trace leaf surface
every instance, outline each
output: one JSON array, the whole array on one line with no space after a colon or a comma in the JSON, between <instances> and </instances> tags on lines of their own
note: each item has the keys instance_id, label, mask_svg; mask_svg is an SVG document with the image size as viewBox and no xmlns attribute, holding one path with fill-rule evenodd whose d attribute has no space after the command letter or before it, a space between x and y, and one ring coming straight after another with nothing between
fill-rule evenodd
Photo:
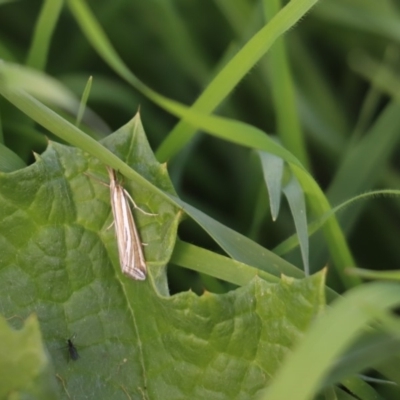
<instances>
[{"instance_id":1,"label":"leaf surface","mask_svg":"<svg viewBox=\"0 0 400 400\"><path fill-rule=\"evenodd\" d=\"M247 285L223 295L205 293L199 297L190 291L169 297L165 268L173 250L181 212L157 193L132 181L120 180L140 208L157 216L144 215L136 209L133 213L142 239L149 272L146 282L134 281L121 274L114 229L109 227L112 222L109 189L97 180L108 181L105 166L96 159L78 149L50 142L47 150L29 167L10 173L0 173L0 312L7 316L19 315L25 318L32 313L36 313L58 377L60 398L137 399L250 399L269 382L285 356L324 307L324 273L302 280L283 277L279 283L271 284L257 277ZM148 144L138 116L104 141L104 145L154 185L166 192L175 194L164 166L156 162ZM66 344L71 337L80 357L77 361L70 358Z\"/></svg>"}]
</instances>

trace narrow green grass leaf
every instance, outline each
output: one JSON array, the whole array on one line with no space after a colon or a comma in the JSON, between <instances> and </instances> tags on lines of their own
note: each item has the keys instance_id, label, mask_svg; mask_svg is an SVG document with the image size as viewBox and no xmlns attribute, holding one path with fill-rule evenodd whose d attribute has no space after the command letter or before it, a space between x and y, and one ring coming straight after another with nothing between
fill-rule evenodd
<instances>
[{"instance_id":1,"label":"narrow green grass leaf","mask_svg":"<svg viewBox=\"0 0 400 400\"><path fill-rule=\"evenodd\" d=\"M192 106L192 109L207 114L212 112L229 94L240 81L253 67L269 49L274 42L279 37L295 24L313 7L317 0L297 0L290 2L264 27L251 38L245 45L225 66L202 93ZM157 152L157 157L161 160L166 160L170 158L180 150L191 138L194 134L196 130L188 121L183 120L177 124L165 141L162 143Z\"/></svg>"},{"instance_id":2,"label":"narrow green grass leaf","mask_svg":"<svg viewBox=\"0 0 400 400\"><path fill-rule=\"evenodd\" d=\"M62 109L75 116L79 113L80 102L72 92L58 81L50 76L34 69L15 64L5 63L0 66L4 81L9 85L14 85L32 95L45 103ZM96 114L87 107L84 116L84 122L94 129L97 137L100 139L102 137L101 132L109 133L109 129L106 123Z\"/></svg>"},{"instance_id":3,"label":"narrow green grass leaf","mask_svg":"<svg viewBox=\"0 0 400 400\"><path fill-rule=\"evenodd\" d=\"M305 139L300 124L300 120L296 103L294 84L286 49L284 38L279 37L269 51L268 58L268 63L270 67L268 70L269 79L272 91L272 96L276 118L277 133L281 139L282 144L297 157L306 168L309 170L310 164L305 145ZM263 4L265 20L269 21L278 13L282 6L280 0L263 0Z\"/></svg>"},{"instance_id":4,"label":"narrow green grass leaf","mask_svg":"<svg viewBox=\"0 0 400 400\"><path fill-rule=\"evenodd\" d=\"M371 128L359 142L348 149L342 160L333 180L328 190L328 197L334 203L345 200L366 190L370 190L378 181L382 173L385 169L397 145L400 141L398 130L400 126L400 104L393 101L387 105ZM351 215L346 215L345 219L348 220ZM358 173L361 170L363 174Z\"/></svg>"},{"instance_id":5,"label":"narrow green grass leaf","mask_svg":"<svg viewBox=\"0 0 400 400\"><path fill-rule=\"evenodd\" d=\"M292 69L296 79L296 86L297 104L301 118L302 125L306 128L311 140L318 146L323 149L328 161L335 161L345 145L345 141L349 130L349 121L348 121L344 103L340 97L335 93L335 89L329 79L328 72L322 69L313 51L308 45L306 41L299 35L290 35L289 39L291 59L296 60L296 68Z\"/></svg>"},{"instance_id":6,"label":"narrow green grass leaf","mask_svg":"<svg viewBox=\"0 0 400 400\"><path fill-rule=\"evenodd\" d=\"M366 53L360 50L351 54L349 58L349 63L352 69L370 82L374 86L398 101L399 99L400 78L396 70L394 70L388 62L379 62ZM390 54L389 57L393 57L397 54Z\"/></svg>"},{"instance_id":7,"label":"narrow green grass leaf","mask_svg":"<svg viewBox=\"0 0 400 400\"><path fill-rule=\"evenodd\" d=\"M170 261L175 264L202 273L221 279L239 286L244 286L257 276L269 282L278 282L280 278L276 276L232 259L181 241L177 240L172 256Z\"/></svg>"},{"instance_id":8,"label":"narrow green grass leaf","mask_svg":"<svg viewBox=\"0 0 400 400\"><path fill-rule=\"evenodd\" d=\"M167 150L159 149L159 159L166 157L181 148L195 131L188 123L204 129L211 133L218 132L218 136L226 138L235 142L243 142L248 146L271 152L279 156L285 154L284 159L298 165L299 169L292 167L306 193L313 193L309 202L318 216L329 210L330 206L322 192L311 176L303 175L303 168L296 158L282 148L270 142L266 136L259 131L237 122L231 123L220 118L201 115L179 104L159 95L146 86L133 75L116 53L104 32L82 0L69 0L70 7L87 38L101 55L121 76L146 95L169 111L184 118L186 122L179 123L162 147ZM215 84L211 84L195 104L196 108L200 106L202 111L213 110L213 104L217 105L229 92L241 78L234 69L238 67L238 71L247 72L243 65L248 65L248 58L255 62L262 56L275 39L300 18L316 2L299 0L291 2L241 50L221 72L218 76L222 83L217 85L226 89L222 90ZM343 271L347 266L355 264L337 221L333 219L328 222L324 229L335 265L344 283L349 287L359 283L359 279L345 275ZM207 98L218 94L224 95L216 100ZM268 141L268 146L264 147L259 144ZM160 152L164 152L164 156L160 157ZM218 89L214 94L214 86ZM221 128L221 120L225 126Z\"/></svg>"},{"instance_id":9,"label":"narrow green grass leaf","mask_svg":"<svg viewBox=\"0 0 400 400\"><path fill-rule=\"evenodd\" d=\"M354 275L367 279L373 279L386 280L399 281L400 279L400 271L396 270L386 271L377 271L369 270L358 268L352 268L348 270L348 273Z\"/></svg>"},{"instance_id":10,"label":"narrow green grass leaf","mask_svg":"<svg viewBox=\"0 0 400 400\"><path fill-rule=\"evenodd\" d=\"M303 191L296 178L292 176L291 180L284 186L283 191L288 201L292 216L295 224L296 230L300 245L305 275L308 276L310 272L309 269L309 246L308 235L307 220L305 200Z\"/></svg>"},{"instance_id":11,"label":"narrow green grass leaf","mask_svg":"<svg viewBox=\"0 0 400 400\"><path fill-rule=\"evenodd\" d=\"M371 198L376 198L379 196L400 196L400 190L393 190L387 189L385 190L381 190L373 191L356 196L342 203L323 215L323 216L312 222L308 226L308 233L309 237L310 237L321 228L326 221L334 214L349 206L353 203ZM283 255L296 248L299 244L298 238L296 234L294 234L273 249L274 253L279 255ZM346 269L345 272L350 273L350 269Z\"/></svg>"},{"instance_id":12,"label":"narrow green grass leaf","mask_svg":"<svg viewBox=\"0 0 400 400\"><path fill-rule=\"evenodd\" d=\"M283 159L272 154L260 151L256 153L259 155L261 162L264 179L268 189L271 211L271 215L274 222L278 218L279 213L281 198L281 189L284 166Z\"/></svg>"},{"instance_id":13,"label":"narrow green grass leaf","mask_svg":"<svg viewBox=\"0 0 400 400\"><path fill-rule=\"evenodd\" d=\"M194 104L193 109L205 113L209 113L219 105L243 77L259 60L265 53L276 39L294 24L315 4L318 0L296 0L289 3L268 25L261 29L221 71ZM96 50L111 67L138 90L162 107L180 117L186 118L185 112L186 108L177 103L158 94L142 83L127 67L116 52L101 27L92 14L90 10L82 0L69 0L68 4L76 19L87 38ZM170 158L180 150L191 138L195 132L195 128L182 120L171 133L158 150L157 154L158 160L165 160Z\"/></svg>"},{"instance_id":14,"label":"narrow green grass leaf","mask_svg":"<svg viewBox=\"0 0 400 400\"><path fill-rule=\"evenodd\" d=\"M205 229L228 254L237 260L262 269L277 276L284 272L287 276L302 277L301 271L291 264L244 236L228 228L191 206L172 196L167 194L160 190L134 171L120 159L99 143L83 133L76 127L66 121L21 90L11 90L6 86L2 86L0 80L0 93L11 101L33 119L44 126L48 130L70 143L86 151L103 162L144 187L151 188L166 200L182 208ZM285 153L286 151L271 141L275 147ZM141 126L138 118L136 124Z\"/></svg>"},{"instance_id":15,"label":"narrow green grass leaf","mask_svg":"<svg viewBox=\"0 0 400 400\"><path fill-rule=\"evenodd\" d=\"M293 353L288 356L286 362L276 376L272 384L259 399L278 400L296 398L296 400L307 400L317 393L323 380L328 373L335 361L363 331L373 319L372 315L366 312L366 308L369 304L383 311L400 305L400 285L391 283L375 283L355 288L346 293L342 298L337 299L325 313L314 324ZM307 360L307 368L304 368L304 360Z\"/></svg>"},{"instance_id":16,"label":"narrow green grass leaf","mask_svg":"<svg viewBox=\"0 0 400 400\"><path fill-rule=\"evenodd\" d=\"M299 161L290 153L258 129L246 124L219 117L209 116L200 116L195 112L187 110L185 116L195 124L199 123L211 133L215 133L219 137L243 145L270 152L285 159L289 164L302 185L304 191L308 193L310 203L317 215L323 215L330 207L323 193L315 181L304 169ZM135 179L143 185L150 184L120 160L95 141L85 135L74 126L68 123L17 87L8 86L0 81L0 93L19 108L32 118L55 134L72 144L82 148L131 179ZM331 218L324 228L335 264L339 271L344 282L349 286L359 283L360 279L341 273L348 265L355 265L336 219ZM214 231L215 239L230 255L237 253L230 234L226 235L230 238L229 251L222 245L226 243L226 238L219 235L223 232L219 228ZM213 220L186 204L186 210L193 218L194 214L203 216L208 221L213 221L209 227L217 227L222 224L215 224ZM238 260L254 266L259 266L261 259L256 264L252 263L258 256L246 251L246 259L233 257ZM253 248L259 247L257 254L273 254L260 246L253 244ZM239 240L243 243L255 243L244 237ZM8 65L3 63L2 68L7 70ZM176 106L184 112L184 107ZM160 196L166 196L161 191ZM290 268L293 272L297 268ZM280 262L283 266L286 262ZM272 261L275 256L271 256ZM276 271L276 267L272 268Z\"/></svg>"},{"instance_id":17,"label":"narrow green grass leaf","mask_svg":"<svg viewBox=\"0 0 400 400\"><path fill-rule=\"evenodd\" d=\"M385 53L381 67L376 70L372 79L370 87L366 94L361 107L356 125L354 129L350 143L359 141L363 133L367 131L369 126L373 123L374 117L379 114L379 108L382 101L383 94L379 87L378 82L382 79L385 74L385 64L389 64L394 61L395 53L394 48L389 47ZM363 56L362 51L356 51L349 57L350 65L356 60L363 62L363 69L365 64L368 64Z\"/></svg>"},{"instance_id":18,"label":"narrow green grass leaf","mask_svg":"<svg viewBox=\"0 0 400 400\"><path fill-rule=\"evenodd\" d=\"M128 178L133 180L143 187L150 189L169 202L183 209L206 230L221 247L232 257L237 260L261 269L276 276L280 276L282 273L299 278L303 276L302 272L296 267L244 236L224 226L193 207L155 187L116 156L99 143L83 133L73 125L69 123L22 91L12 90L2 87L0 81L0 92L35 120L53 133L87 152L118 171ZM136 129L141 129L140 120L136 119Z\"/></svg>"},{"instance_id":19,"label":"narrow green grass leaf","mask_svg":"<svg viewBox=\"0 0 400 400\"><path fill-rule=\"evenodd\" d=\"M224 251L234 259L238 261L260 269L261 270L278 277L282 274L293 277L300 278L304 276L303 272L292 264L277 256L272 252L248 238L218 222L199 210L177 198L173 198L174 202L178 205L208 233L219 245Z\"/></svg>"},{"instance_id":20,"label":"narrow green grass leaf","mask_svg":"<svg viewBox=\"0 0 400 400\"><path fill-rule=\"evenodd\" d=\"M84 114L88 98L91 90L92 84L92 76L90 76L83 92L78 111L76 121L76 126L79 127L82 120L83 114Z\"/></svg>"},{"instance_id":21,"label":"narrow green grass leaf","mask_svg":"<svg viewBox=\"0 0 400 400\"><path fill-rule=\"evenodd\" d=\"M183 70L192 79L202 85L208 78L209 73L206 60L206 55L198 42L198 38L194 36L190 26L183 16L181 11L176 3L168 1L153 2L152 6L157 9L153 16L158 20L157 32L159 32L159 39L162 43L162 45L181 66Z\"/></svg>"},{"instance_id":22,"label":"narrow green grass leaf","mask_svg":"<svg viewBox=\"0 0 400 400\"><path fill-rule=\"evenodd\" d=\"M41 11L36 23L35 30L33 37L32 44L29 51L26 64L29 66L38 70L45 70L51 40L54 34L54 31L62 9L64 4L64 0L44 0Z\"/></svg>"},{"instance_id":23,"label":"narrow green grass leaf","mask_svg":"<svg viewBox=\"0 0 400 400\"><path fill-rule=\"evenodd\" d=\"M332 204L337 204L375 187L381 178L382 174L390 161L400 140L398 132L400 127L400 104L392 100L383 110L374 124L359 142L348 148L341 161L340 165L337 169L333 180L327 192L327 196ZM363 205L361 204L350 210L346 210L338 217L345 232L349 232L352 228L357 220L363 209ZM312 245L315 250L313 254L315 267L325 262L327 256L325 243L321 239L313 241ZM362 175L358 171L363 171Z\"/></svg>"}]
</instances>

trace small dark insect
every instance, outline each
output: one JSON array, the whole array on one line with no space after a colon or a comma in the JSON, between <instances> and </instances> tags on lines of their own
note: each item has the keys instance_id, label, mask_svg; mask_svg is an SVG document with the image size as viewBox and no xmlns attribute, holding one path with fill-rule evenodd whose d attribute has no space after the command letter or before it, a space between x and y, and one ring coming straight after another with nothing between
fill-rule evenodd
<instances>
[{"instance_id":1,"label":"small dark insect","mask_svg":"<svg viewBox=\"0 0 400 400\"><path fill-rule=\"evenodd\" d=\"M72 338L67 340L67 345L69 353L71 359L75 361L78 360L79 356L78 352L75 346L72 341Z\"/></svg>"}]
</instances>

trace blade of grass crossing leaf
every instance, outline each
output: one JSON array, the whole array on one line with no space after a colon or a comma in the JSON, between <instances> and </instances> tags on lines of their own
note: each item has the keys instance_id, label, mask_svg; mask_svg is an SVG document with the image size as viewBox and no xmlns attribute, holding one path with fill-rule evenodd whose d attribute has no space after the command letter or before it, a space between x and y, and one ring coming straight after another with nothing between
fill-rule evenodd
<instances>
[{"instance_id":1,"label":"blade of grass crossing leaf","mask_svg":"<svg viewBox=\"0 0 400 400\"><path fill-rule=\"evenodd\" d=\"M283 37L279 37L270 50L268 56L268 62L270 66L267 70L272 91L272 96L277 122L277 132L284 146L295 155L308 170L310 164L305 145L304 136L302 132L296 103L294 87L292 75L286 50L285 41ZM278 13L282 6L280 0L263 0L263 4L265 20L270 20Z\"/></svg>"},{"instance_id":2,"label":"blade of grass crossing leaf","mask_svg":"<svg viewBox=\"0 0 400 400\"><path fill-rule=\"evenodd\" d=\"M121 160L97 142L23 91L6 87L0 79L0 93L37 122L53 133L70 143L88 152L106 164L119 171L128 178L146 186L151 187L168 200L172 200L177 205L181 207L194 219L221 245L224 250L234 258L253 266L266 270L270 269L271 273L277 276L284 272L287 276L302 277L301 271L292 265L256 243L221 224L180 200L167 195L152 185L129 167Z\"/></svg>"},{"instance_id":3,"label":"blade of grass crossing leaf","mask_svg":"<svg viewBox=\"0 0 400 400\"><path fill-rule=\"evenodd\" d=\"M29 51L26 64L29 66L39 70L44 70L46 65L50 43L59 17L65 0L44 0L41 11L35 27L32 44Z\"/></svg>"},{"instance_id":4,"label":"blade of grass crossing leaf","mask_svg":"<svg viewBox=\"0 0 400 400\"><path fill-rule=\"evenodd\" d=\"M292 216L295 224L297 235L299 240L305 274L307 277L309 274L309 247L307 223L306 209L304 195L303 191L295 176L292 176L291 180L284 186L283 191L288 201Z\"/></svg>"},{"instance_id":5,"label":"blade of grass crossing leaf","mask_svg":"<svg viewBox=\"0 0 400 400\"><path fill-rule=\"evenodd\" d=\"M88 38L104 58L126 79L136 87L166 109L184 116L189 122L190 111L156 94L140 82L128 69L111 46L106 36L99 25L83 2L79 0L69 0L70 7ZM234 71L237 63L241 63L248 58L257 61L278 36L282 33L313 5L315 1L300 1L290 2L270 23L257 34L253 38L234 58L223 70L222 80L226 79L227 86L234 87L233 82L228 72L239 78L234 84L238 82L242 75L238 76ZM344 268L341 264L345 265L354 264L343 237L336 222L332 221L325 231L332 236L330 244L334 247L336 243L341 243L341 250L334 250L333 257L339 265L340 271ZM175 130L175 135L179 138L165 154L171 154L184 144L180 137L179 124ZM208 97L204 91L202 99L205 109L211 110ZM357 280L342 275L342 279L350 284L358 282ZM194 114L198 121L197 126L205 126L204 117L198 117ZM240 65L239 71L246 73L247 69ZM318 201L313 204L320 206L326 202ZM211 129L215 131L215 121L211 123ZM209 85L208 93L214 94ZM219 86L217 78L214 86ZM172 143L174 139L167 139ZM184 125L182 132L186 130ZM229 133L228 138L233 137ZM249 145L246 137L245 142ZM159 148L160 153L164 151ZM260 45L263 50L260 52ZM272 33L276 35L272 38ZM164 157L159 155L159 159Z\"/></svg>"},{"instance_id":6,"label":"blade of grass crossing leaf","mask_svg":"<svg viewBox=\"0 0 400 400\"><path fill-rule=\"evenodd\" d=\"M175 103L175 108L184 113L187 119L218 137L243 145L273 153L287 161L301 183L304 191L310 194L310 204L317 215L322 215L330 209L330 205L319 187L315 181L302 166L300 162L290 153L260 130L247 124L220 117L210 116L199 116L197 113ZM0 80L0 88L1 94L32 118L54 133L71 143L78 146L88 152L132 179L140 180L145 185L149 183L136 174L119 159L95 141L93 141L75 127L68 123L20 89L4 85ZM330 219L324 229L335 265L340 272L349 266L355 264L336 219ZM360 282L359 278L341 274L342 280L346 285L351 286ZM1 73L13 67L3 62L0 66ZM246 260L238 259L251 265L258 265Z\"/></svg>"},{"instance_id":7,"label":"blade of grass crossing leaf","mask_svg":"<svg viewBox=\"0 0 400 400\"><path fill-rule=\"evenodd\" d=\"M153 190L158 194L183 209L208 232L225 251L235 259L270 273L278 277L283 273L288 276L300 278L304 276L301 270L244 236L228 228L187 204L179 199L167 194L154 186L98 142L86 135L76 127L23 91L8 87L0 78L0 94L38 123L59 137L87 152L109 166L119 171L127 178L145 187ZM329 300L336 298L337 294L327 287L326 294ZM5 64L0 65L0 73Z\"/></svg>"},{"instance_id":8,"label":"blade of grass crossing leaf","mask_svg":"<svg viewBox=\"0 0 400 400\"><path fill-rule=\"evenodd\" d=\"M181 200L174 197L173 200L192 218L220 245L222 249L234 259L257 268L270 274L279 277L282 273L288 276L300 278L304 276L302 271L283 259L246 237L225 226L207 215Z\"/></svg>"},{"instance_id":9,"label":"blade of grass crossing leaf","mask_svg":"<svg viewBox=\"0 0 400 400\"><path fill-rule=\"evenodd\" d=\"M208 274L199 273L199 277L201 281L203 284L204 290L206 290L213 293L219 294L226 293L227 291L226 285L216 278Z\"/></svg>"},{"instance_id":10,"label":"blade of grass crossing leaf","mask_svg":"<svg viewBox=\"0 0 400 400\"><path fill-rule=\"evenodd\" d=\"M267 186L270 201L271 213L273 221L275 221L279 214L281 195L281 185L283 173L284 162L281 158L269 153L259 151L258 154L260 158L265 182Z\"/></svg>"},{"instance_id":11,"label":"blade of grass crossing leaf","mask_svg":"<svg viewBox=\"0 0 400 400\"><path fill-rule=\"evenodd\" d=\"M342 297L335 300L323 315L315 321L310 330L300 342L296 350L287 357L283 366L274 379L274 383L258 398L268 400L278 400L294 398L298 400L308 400L319 391L324 378L328 373L334 362L357 337L374 318L364 310L367 304L373 305L381 310L389 309L400 305L400 285L392 283L375 283L359 286L348 292ZM307 368L304 367L304 360L307 360ZM297 389L293 398L293 388Z\"/></svg>"},{"instance_id":12,"label":"blade of grass crossing leaf","mask_svg":"<svg viewBox=\"0 0 400 400\"><path fill-rule=\"evenodd\" d=\"M76 126L79 127L85 110L88 98L91 90L92 82L92 76L90 76L88 80L84 90L82 96L78 112L76 120Z\"/></svg>"},{"instance_id":13,"label":"blade of grass crossing leaf","mask_svg":"<svg viewBox=\"0 0 400 400\"><path fill-rule=\"evenodd\" d=\"M279 277L260 270L245 264L215 253L181 241L177 239L172 257L170 261L175 264L186 268L218 278L236 285L243 286L250 282L256 275L270 282L279 282Z\"/></svg>"}]
</instances>

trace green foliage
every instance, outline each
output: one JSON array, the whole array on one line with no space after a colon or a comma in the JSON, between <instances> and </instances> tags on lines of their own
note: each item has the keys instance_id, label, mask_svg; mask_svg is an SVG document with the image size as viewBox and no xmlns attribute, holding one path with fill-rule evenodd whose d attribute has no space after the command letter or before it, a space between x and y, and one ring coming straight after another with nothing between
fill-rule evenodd
<instances>
[{"instance_id":1,"label":"green foliage","mask_svg":"<svg viewBox=\"0 0 400 400\"><path fill-rule=\"evenodd\" d=\"M23 328L18 331L12 330L5 319L0 316L0 398L12 398L11 396L21 396L13 398L48 399L52 399L56 398L57 388L53 370L50 359L43 345L38 321L36 317L32 316L27 319ZM11 315L8 320L19 319L23 319L17 315Z\"/></svg>"},{"instance_id":2,"label":"green foliage","mask_svg":"<svg viewBox=\"0 0 400 400\"><path fill-rule=\"evenodd\" d=\"M1 174L1 235L9 250L2 260L0 298L3 314L27 316L36 311L44 328L45 339L66 394L79 397L87 393L96 398L122 398L124 392L156 398L160 392L163 398L209 398L253 396L277 370L285 354L302 335L324 306L324 284L323 273L303 281L285 278L276 284L270 284L258 278L239 290L223 295L204 294L201 298L189 292L171 297L160 296L157 291L167 294L165 267L172 250L180 213L170 205L142 187L125 182L125 186L134 194L137 203L151 212L157 210L157 216L141 216L139 211L135 215L144 243L150 278L147 282L134 282L121 274L113 229L108 229L110 212L108 189L89 176L105 177L105 169L98 161L79 150L51 142L46 151L31 167L8 174ZM157 186L172 191L163 167L155 162L137 118L103 141L105 145ZM81 358L76 361L70 359L64 344L72 335ZM98 380L105 382L102 386L95 385Z\"/></svg>"},{"instance_id":3,"label":"green foliage","mask_svg":"<svg viewBox=\"0 0 400 400\"><path fill-rule=\"evenodd\" d=\"M399 283L363 283L362 278L398 281L400 208L397 200L367 201L379 194L398 198L400 183L397 158L399 131L398 78L399 6L395 0L350 0L228 0L200 1L78 0L0 1L0 156L0 312L6 319L0 319L0 398L204 399L399 399L400 323L390 310L398 306ZM155 217L133 210L144 248L149 273L146 282L134 282L121 273L111 214L105 165L117 169L119 179L138 205ZM71 338L81 358L74 360L68 355L67 340Z\"/></svg>"}]
</instances>

